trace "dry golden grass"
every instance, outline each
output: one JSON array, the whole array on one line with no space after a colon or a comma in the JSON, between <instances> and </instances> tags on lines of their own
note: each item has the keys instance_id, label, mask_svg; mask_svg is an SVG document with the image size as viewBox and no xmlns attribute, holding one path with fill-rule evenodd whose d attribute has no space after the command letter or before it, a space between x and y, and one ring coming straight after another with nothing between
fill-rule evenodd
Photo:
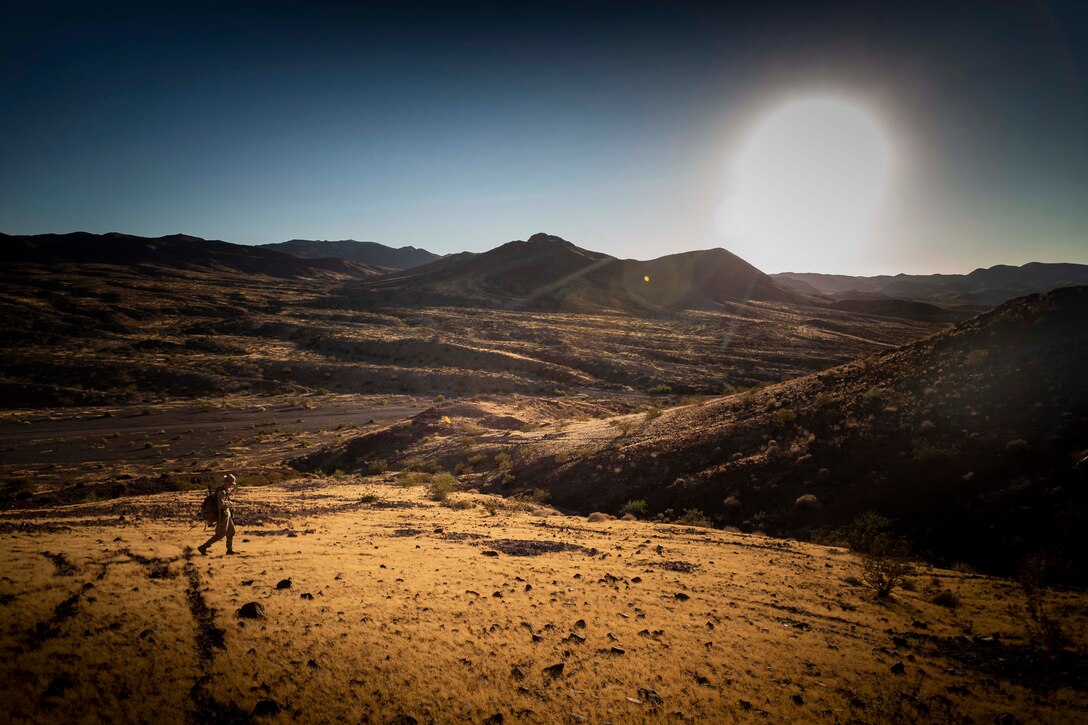
<instances>
[{"instance_id":1,"label":"dry golden grass","mask_svg":"<svg viewBox=\"0 0 1088 725\"><path fill-rule=\"evenodd\" d=\"M200 502L196 492L164 494L54 510L3 514L2 612L3 678L9 717L14 720L177 721L251 711L259 699L275 700L285 721L387 720L401 713L425 722L479 722L495 714L531 721L649 722L675 717L709 722L783 721L991 720L1006 713L1031 723L1082 720L1088 715L1082 672L1062 677L1039 662L1015 671L1026 638L1024 623L1010 608L1021 604L1017 589L1006 581L942 570L921 570L909 590L884 603L846 580L860 575L857 560L841 550L720 531L626 521L588 522L536 506L457 509L427 500L426 488L386 485L378 478L311 478L239 492L240 555L226 558L219 543L207 559L186 550L206 536L183 520ZM1086 643L1084 595L1051 594L1076 647ZM502 539L576 548L529 557L504 554ZM933 590L953 589L962 604L953 610L929 603ZM263 604L265 620L241 620L235 611L250 600ZM455 492L450 499L483 504L489 497ZM564 671L553 678L544 669L561 662ZM223 647L214 646L216 628L221 628Z\"/></svg>"}]
</instances>

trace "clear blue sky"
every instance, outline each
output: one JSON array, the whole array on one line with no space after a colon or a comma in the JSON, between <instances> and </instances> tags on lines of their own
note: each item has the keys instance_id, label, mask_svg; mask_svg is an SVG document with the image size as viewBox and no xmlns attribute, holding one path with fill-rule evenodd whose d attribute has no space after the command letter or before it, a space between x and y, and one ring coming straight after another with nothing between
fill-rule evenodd
<instances>
[{"instance_id":1,"label":"clear blue sky","mask_svg":"<svg viewBox=\"0 0 1088 725\"><path fill-rule=\"evenodd\" d=\"M241 243L350 238L424 247L436 252L479 251L544 230L585 247L625 257L648 258L691 249L733 245L714 217L729 193L729 166L764 115L793 98L817 95L845 99L877 119L895 159L867 243L849 257L808 249L806 272L967 272L977 266L1034 261L1088 261L1088 9L1082 2L703 4L677 2L405 3L60 3L15 1L0 8L0 232L22 234L81 230L156 235L180 232ZM747 248L742 255L771 273L768 256Z\"/></svg>"}]
</instances>

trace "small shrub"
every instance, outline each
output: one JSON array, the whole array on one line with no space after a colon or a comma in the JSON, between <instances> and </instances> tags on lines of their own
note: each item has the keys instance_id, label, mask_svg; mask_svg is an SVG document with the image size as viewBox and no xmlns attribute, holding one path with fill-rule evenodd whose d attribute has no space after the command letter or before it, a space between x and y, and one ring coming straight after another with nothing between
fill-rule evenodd
<instances>
[{"instance_id":1,"label":"small shrub","mask_svg":"<svg viewBox=\"0 0 1088 725\"><path fill-rule=\"evenodd\" d=\"M644 420L647 422L654 420L658 418L662 415L661 409L655 407L646 410L644 414Z\"/></svg>"},{"instance_id":2,"label":"small shrub","mask_svg":"<svg viewBox=\"0 0 1088 725\"><path fill-rule=\"evenodd\" d=\"M429 485L428 495L431 500L442 502L446 500L457 482L455 477L446 471L432 475Z\"/></svg>"},{"instance_id":3,"label":"small shrub","mask_svg":"<svg viewBox=\"0 0 1088 725\"><path fill-rule=\"evenodd\" d=\"M1030 638L1050 651L1061 649L1068 640L1060 622L1047 599L1046 579L1055 563L1046 554L1036 553L1023 560L1018 572L1017 580L1025 597L1027 610L1026 624Z\"/></svg>"},{"instance_id":4,"label":"small shrub","mask_svg":"<svg viewBox=\"0 0 1088 725\"><path fill-rule=\"evenodd\" d=\"M742 507L740 499L736 496L728 496L723 502L723 506L727 512L734 513L738 512Z\"/></svg>"},{"instance_id":5,"label":"small shrub","mask_svg":"<svg viewBox=\"0 0 1088 725\"><path fill-rule=\"evenodd\" d=\"M510 471L513 467L513 460L509 453L500 453L495 455L495 460L500 471Z\"/></svg>"},{"instance_id":6,"label":"small shrub","mask_svg":"<svg viewBox=\"0 0 1088 725\"><path fill-rule=\"evenodd\" d=\"M647 393L655 395L667 395L672 393L672 389L669 385L665 384L660 384L647 389Z\"/></svg>"},{"instance_id":7,"label":"small shrub","mask_svg":"<svg viewBox=\"0 0 1088 725\"><path fill-rule=\"evenodd\" d=\"M933 595L929 601L933 604L947 608L954 609L960 605L959 597L950 589L946 589Z\"/></svg>"},{"instance_id":8,"label":"small shrub","mask_svg":"<svg viewBox=\"0 0 1088 725\"><path fill-rule=\"evenodd\" d=\"M493 500L488 500L483 503L483 506L488 515L492 517L496 516L499 510L499 506L497 502Z\"/></svg>"},{"instance_id":9,"label":"small shrub","mask_svg":"<svg viewBox=\"0 0 1088 725\"><path fill-rule=\"evenodd\" d=\"M683 515L678 518L676 523L691 526L709 528L713 528L713 522L699 509L696 508L692 509L685 509Z\"/></svg>"},{"instance_id":10,"label":"small shrub","mask_svg":"<svg viewBox=\"0 0 1088 725\"><path fill-rule=\"evenodd\" d=\"M889 598L895 590L901 586L906 578L913 573L913 567L908 559L909 547L906 541L892 537L890 530L891 521L870 511L857 518L848 530L847 537L851 550L860 557L862 566L862 582L874 590L878 598Z\"/></svg>"},{"instance_id":11,"label":"small shrub","mask_svg":"<svg viewBox=\"0 0 1088 725\"><path fill-rule=\"evenodd\" d=\"M470 501L462 499L455 500L446 500L442 502L442 506L456 510L466 510L472 508L474 504Z\"/></svg>"},{"instance_id":12,"label":"small shrub","mask_svg":"<svg viewBox=\"0 0 1088 725\"><path fill-rule=\"evenodd\" d=\"M635 517L644 517L648 510L647 502L643 499L633 499L626 502L620 509L620 515L625 517L628 515Z\"/></svg>"},{"instance_id":13,"label":"small shrub","mask_svg":"<svg viewBox=\"0 0 1088 725\"><path fill-rule=\"evenodd\" d=\"M815 397L814 403L817 408L824 408L833 403L835 399L834 396L826 392L821 392Z\"/></svg>"},{"instance_id":14,"label":"small shrub","mask_svg":"<svg viewBox=\"0 0 1088 725\"><path fill-rule=\"evenodd\" d=\"M605 522L616 519L608 514L600 512L594 512L589 514L586 521L593 522Z\"/></svg>"},{"instance_id":15,"label":"small shrub","mask_svg":"<svg viewBox=\"0 0 1088 725\"><path fill-rule=\"evenodd\" d=\"M816 510L822 507L822 504L814 494L803 494L796 499L795 504L795 508L805 510Z\"/></svg>"},{"instance_id":16,"label":"small shrub","mask_svg":"<svg viewBox=\"0 0 1088 725\"><path fill-rule=\"evenodd\" d=\"M797 418L797 414L793 410L779 409L774 415L775 420L778 425L783 427L791 424L795 422Z\"/></svg>"},{"instance_id":17,"label":"small shrub","mask_svg":"<svg viewBox=\"0 0 1088 725\"><path fill-rule=\"evenodd\" d=\"M431 476L427 473L419 471L409 471L401 474L397 480L398 484L406 487L421 486L426 485L430 482Z\"/></svg>"}]
</instances>

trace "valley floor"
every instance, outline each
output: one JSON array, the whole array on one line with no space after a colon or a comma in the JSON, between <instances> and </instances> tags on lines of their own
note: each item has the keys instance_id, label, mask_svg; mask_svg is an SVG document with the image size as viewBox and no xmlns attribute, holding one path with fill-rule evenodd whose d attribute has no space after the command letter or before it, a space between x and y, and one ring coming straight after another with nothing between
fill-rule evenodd
<instances>
[{"instance_id":1,"label":"valley floor","mask_svg":"<svg viewBox=\"0 0 1088 725\"><path fill-rule=\"evenodd\" d=\"M239 555L225 558L221 542L206 559L192 550L208 535L191 521L203 492L186 491L0 514L0 534L6 554L0 568L0 677L5 681L7 716L16 721L244 721L255 709L286 721L466 722L819 721L883 721L1068 722L1088 719L1088 669L1081 655L1043 653L1028 645L1023 596L1011 582L966 573L920 567L907 590L884 602L856 582L861 567L844 550L715 530L634 521L587 522L541 507L468 492L434 503L424 489L395 486L391 477L307 477L238 491ZM1051 592L1049 601L1079 652L1088 644L1084 594ZM954 609L930 603L934 593L948 589L960 602ZM264 619L242 619L237 611L251 601L263 606Z\"/></svg>"}]
</instances>

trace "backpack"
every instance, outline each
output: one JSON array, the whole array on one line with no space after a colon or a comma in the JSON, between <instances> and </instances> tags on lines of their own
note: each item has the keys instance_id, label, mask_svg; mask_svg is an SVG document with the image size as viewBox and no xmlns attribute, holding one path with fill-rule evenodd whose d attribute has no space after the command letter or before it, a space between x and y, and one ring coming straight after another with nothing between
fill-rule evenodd
<instances>
[{"instance_id":1,"label":"backpack","mask_svg":"<svg viewBox=\"0 0 1088 725\"><path fill-rule=\"evenodd\" d=\"M208 526L214 526L218 524L219 518L219 511L216 492L212 492L211 488L201 504L201 520Z\"/></svg>"}]
</instances>

